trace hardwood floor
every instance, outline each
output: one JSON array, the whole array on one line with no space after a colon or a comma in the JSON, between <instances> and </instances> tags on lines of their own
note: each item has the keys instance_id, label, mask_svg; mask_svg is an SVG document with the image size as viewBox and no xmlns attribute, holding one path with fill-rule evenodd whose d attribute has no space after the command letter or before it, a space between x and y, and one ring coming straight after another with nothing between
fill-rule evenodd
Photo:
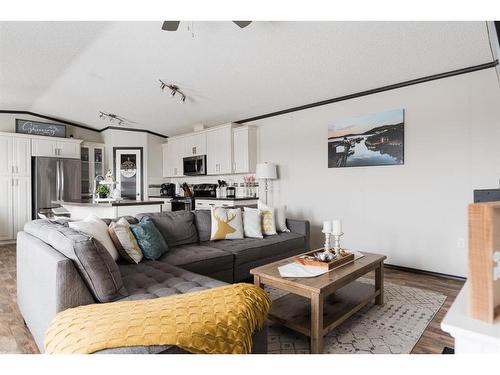
<instances>
[{"instance_id":1,"label":"hardwood floor","mask_svg":"<svg viewBox=\"0 0 500 375\"><path fill-rule=\"evenodd\" d=\"M29 331L25 326L16 303L16 270L15 245L2 245L0 249L0 353L39 353ZM450 279L407 272L386 268L384 277L387 282L429 290L441 293L447 296L445 303L429 325L411 353L440 354L445 346L454 347L453 339L440 329L440 324L445 314L461 289L463 282ZM374 277L374 274L368 276Z\"/></svg>"}]
</instances>

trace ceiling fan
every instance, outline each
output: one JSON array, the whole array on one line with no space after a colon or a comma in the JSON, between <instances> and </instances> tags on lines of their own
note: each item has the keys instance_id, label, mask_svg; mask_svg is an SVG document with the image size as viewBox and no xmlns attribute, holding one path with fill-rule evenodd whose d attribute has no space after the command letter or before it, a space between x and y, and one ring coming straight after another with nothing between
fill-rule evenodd
<instances>
[{"instance_id":1,"label":"ceiling fan","mask_svg":"<svg viewBox=\"0 0 500 375\"><path fill-rule=\"evenodd\" d=\"M180 21L164 21L162 26L162 30L167 31L177 31L178 27L179 27ZM231 21L241 28L244 28L248 26L253 21Z\"/></svg>"}]
</instances>

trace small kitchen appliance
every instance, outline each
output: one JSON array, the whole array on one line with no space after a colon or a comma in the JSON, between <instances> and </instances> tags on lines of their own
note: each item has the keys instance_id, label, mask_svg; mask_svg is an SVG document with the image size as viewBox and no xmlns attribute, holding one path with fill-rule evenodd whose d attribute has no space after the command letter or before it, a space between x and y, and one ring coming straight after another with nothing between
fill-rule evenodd
<instances>
[{"instance_id":1,"label":"small kitchen appliance","mask_svg":"<svg viewBox=\"0 0 500 375\"><path fill-rule=\"evenodd\" d=\"M176 194L176 188L175 184L171 183L163 183L165 184L161 184L160 193L161 196L168 197L174 197Z\"/></svg>"}]
</instances>

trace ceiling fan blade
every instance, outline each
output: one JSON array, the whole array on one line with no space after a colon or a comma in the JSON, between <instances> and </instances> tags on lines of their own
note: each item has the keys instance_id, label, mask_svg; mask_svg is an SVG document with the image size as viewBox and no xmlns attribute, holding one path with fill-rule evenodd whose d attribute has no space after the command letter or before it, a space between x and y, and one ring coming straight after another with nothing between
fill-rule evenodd
<instances>
[{"instance_id":1,"label":"ceiling fan blade","mask_svg":"<svg viewBox=\"0 0 500 375\"><path fill-rule=\"evenodd\" d=\"M162 26L162 30L169 31L175 31L178 29L180 22L181 21L164 21Z\"/></svg>"},{"instance_id":2,"label":"ceiling fan blade","mask_svg":"<svg viewBox=\"0 0 500 375\"><path fill-rule=\"evenodd\" d=\"M252 23L252 21L231 21L241 28L245 28L246 27Z\"/></svg>"}]
</instances>

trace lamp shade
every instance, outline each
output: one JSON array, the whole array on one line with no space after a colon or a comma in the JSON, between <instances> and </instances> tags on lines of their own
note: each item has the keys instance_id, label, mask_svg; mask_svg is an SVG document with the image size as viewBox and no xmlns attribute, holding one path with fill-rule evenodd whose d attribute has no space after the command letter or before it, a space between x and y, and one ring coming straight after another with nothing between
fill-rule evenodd
<instances>
[{"instance_id":1,"label":"lamp shade","mask_svg":"<svg viewBox=\"0 0 500 375\"><path fill-rule=\"evenodd\" d=\"M276 179L277 177L277 169L275 164L271 163L258 163L256 167L256 178L261 179Z\"/></svg>"}]
</instances>

